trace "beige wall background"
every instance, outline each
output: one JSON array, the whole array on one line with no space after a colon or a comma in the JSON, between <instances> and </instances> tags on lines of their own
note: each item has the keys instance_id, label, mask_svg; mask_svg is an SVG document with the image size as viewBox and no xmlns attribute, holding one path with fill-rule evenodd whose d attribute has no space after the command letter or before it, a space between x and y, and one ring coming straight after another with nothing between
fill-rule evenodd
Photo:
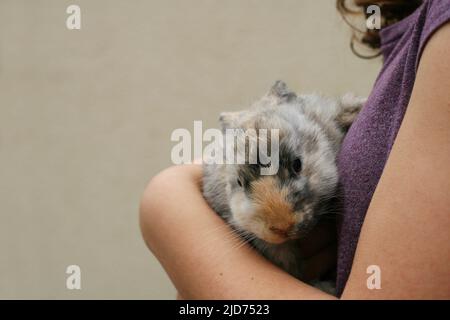
<instances>
[{"instance_id":1,"label":"beige wall background","mask_svg":"<svg viewBox=\"0 0 450 320\"><path fill-rule=\"evenodd\" d=\"M239 109L266 92L275 79L284 79L295 91L318 91L331 94L353 91L359 94L368 94L381 62L360 60L349 51L349 30L335 11L334 0L156 0L148 1L90 0L0 0L0 298L87 299L96 298L171 299L175 297L175 290L157 261L147 250L141 239L138 224L139 197L150 177L170 164L171 132L178 127L193 129L193 120L204 120L204 128L215 126L219 111ZM72 32L66 28L66 7L77 3L81 8L82 30ZM80 265L82 272L82 290L66 290L66 267L72 264Z\"/></svg>"}]
</instances>

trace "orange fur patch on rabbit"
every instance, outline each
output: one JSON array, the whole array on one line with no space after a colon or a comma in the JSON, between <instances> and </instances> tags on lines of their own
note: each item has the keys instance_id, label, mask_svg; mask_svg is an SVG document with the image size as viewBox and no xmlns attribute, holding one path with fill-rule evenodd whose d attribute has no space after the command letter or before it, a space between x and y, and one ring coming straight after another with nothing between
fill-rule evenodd
<instances>
[{"instance_id":1,"label":"orange fur patch on rabbit","mask_svg":"<svg viewBox=\"0 0 450 320\"><path fill-rule=\"evenodd\" d=\"M265 222L265 224L270 231L282 236L288 234L289 232L297 222L294 213L293 206L288 200L288 188L280 188L275 178L271 176L269 176L257 180L252 183L252 193L258 216Z\"/></svg>"}]
</instances>

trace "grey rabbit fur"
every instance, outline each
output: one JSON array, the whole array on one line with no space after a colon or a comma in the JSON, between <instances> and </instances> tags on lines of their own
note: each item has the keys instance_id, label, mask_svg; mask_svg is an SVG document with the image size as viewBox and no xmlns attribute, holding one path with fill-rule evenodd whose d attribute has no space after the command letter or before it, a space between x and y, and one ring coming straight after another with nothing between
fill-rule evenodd
<instances>
[{"instance_id":1,"label":"grey rabbit fur","mask_svg":"<svg viewBox=\"0 0 450 320\"><path fill-rule=\"evenodd\" d=\"M211 207L246 241L269 260L296 278L302 279L303 261L299 255L299 242L318 221L320 216L336 210L330 207L330 200L335 196L338 182L336 159L343 137L363 106L365 99L348 93L338 100L317 94L297 95L289 90L284 82L277 81L268 93L256 102L247 110L220 114L220 121L223 131L230 128L237 129L279 129L279 168L277 174L270 176L260 175L256 169L259 165L243 164L203 164L203 195Z\"/></svg>"}]
</instances>

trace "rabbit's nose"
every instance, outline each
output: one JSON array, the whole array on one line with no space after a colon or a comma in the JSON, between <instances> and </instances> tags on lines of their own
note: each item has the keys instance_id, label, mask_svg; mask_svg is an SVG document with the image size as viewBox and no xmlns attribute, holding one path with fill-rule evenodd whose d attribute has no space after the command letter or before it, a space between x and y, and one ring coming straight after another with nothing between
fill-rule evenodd
<instances>
[{"instance_id":1,"label":"rabbit's nose","mask_svg":"<svg viewBox=\"0 0 450 320\"><path fill-rule=\"evenodd\" d=\"M294 225L291 225L286 228L280 228L273 226L269 227L269 230L278 235L284 237L288 237L291 230L292 230L293 226Z\"/></svg>"}]
</instances>

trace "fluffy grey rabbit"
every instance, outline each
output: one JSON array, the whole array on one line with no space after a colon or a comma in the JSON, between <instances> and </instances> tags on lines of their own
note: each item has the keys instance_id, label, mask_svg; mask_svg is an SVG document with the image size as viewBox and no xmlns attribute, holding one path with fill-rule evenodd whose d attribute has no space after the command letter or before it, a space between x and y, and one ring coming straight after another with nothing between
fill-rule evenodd
<instances>
[{"instance_id":1,"label":"fluffy grey rabbit","mask_svg":"<svg viewBox=\"0 0 450 320\"><path fill-rule=\"evenodd\" d=\"M299 242L317 222L321 215L336 211L330 207L330 200L335 196L338 180L336 156L345 134L362 107L365 99L348 94L340 99L332 99L316 94L298 96L287 88L285 83L277 81L268 93L247 110L221 114L220 121L223 132L227 129L279 129L279 168L275 175L261 175L260 171L261 163L227 164L203 164L203 194L210 206L241 236L265 257L298 279L302 279L303 262L299 255ZM256 150L246 150L247 156ZM259 135L257 139L268 139Z\"/></svg>"}]
</instances>

